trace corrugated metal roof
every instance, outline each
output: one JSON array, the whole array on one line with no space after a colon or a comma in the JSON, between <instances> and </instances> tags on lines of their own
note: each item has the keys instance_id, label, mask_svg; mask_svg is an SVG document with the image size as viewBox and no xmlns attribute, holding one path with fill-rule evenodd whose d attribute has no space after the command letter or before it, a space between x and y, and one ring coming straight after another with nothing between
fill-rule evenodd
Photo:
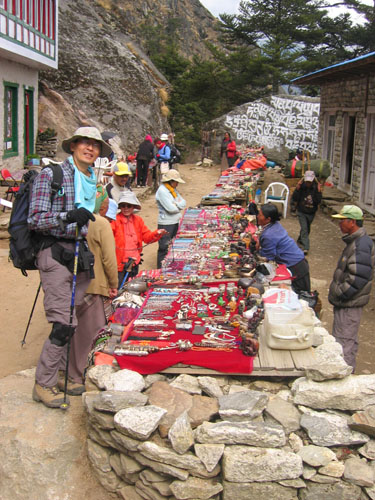
<instances>
[{"instance_id":1,"label":"corrugated metal roof","mask_svg":"<svg viewBox=\"0 0 375 500\"><path fill-rule=\"evenodd\" d=\"M341 78L356 76L370 72L375 72L375 51L362 56L327 67L297 78L293 79L292 82L301 85L307 84L318 85L324 82Z\"/></svg>"}]
</instances>

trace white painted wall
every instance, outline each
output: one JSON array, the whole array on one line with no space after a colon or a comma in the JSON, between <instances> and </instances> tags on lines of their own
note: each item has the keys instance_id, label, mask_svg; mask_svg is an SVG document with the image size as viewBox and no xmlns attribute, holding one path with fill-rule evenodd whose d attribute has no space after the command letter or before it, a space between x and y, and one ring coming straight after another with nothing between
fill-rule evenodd
<instances>
[{"instance_id":1,"label":"white painted wall","mask_svg":"<svg viewBox=\"0 0 375 500\"><path fill-rule=\"evenodd\" d=\"M38 70L8 60L0 57L0 164L1 168L8 168L11 172L23 168L24 156L24 86L33 87L34 91L34 142L37 134L38 118ZM3 159L4 147L4 81L18 84L18 156L15 156Z\"/></svg>"}]
</instances>

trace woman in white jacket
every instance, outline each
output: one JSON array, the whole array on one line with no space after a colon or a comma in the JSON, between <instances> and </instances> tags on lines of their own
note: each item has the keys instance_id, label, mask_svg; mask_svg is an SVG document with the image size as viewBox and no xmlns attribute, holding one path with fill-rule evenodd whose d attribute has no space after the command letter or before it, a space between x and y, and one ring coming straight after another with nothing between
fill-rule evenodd
<instances>
[{"instance_id":1,"label":"woman in white jacket","mask_svg":"<svg viewBox=\"0 0 375 500\"><path fill-rule=\"evenodd\" d=\"M169 243L176 235L182 214L181 213L186 206L186 202L178 192L177 187L179 183L185 183L176 169L171 169L162 176L162 183L158 189L155 196L159 211L158 222L158 229L164 229L168 232L159 241L159 245L157 257L157 268L161 268L161 264L166 255L167 255Z\"/></svg>"}]
</instances>

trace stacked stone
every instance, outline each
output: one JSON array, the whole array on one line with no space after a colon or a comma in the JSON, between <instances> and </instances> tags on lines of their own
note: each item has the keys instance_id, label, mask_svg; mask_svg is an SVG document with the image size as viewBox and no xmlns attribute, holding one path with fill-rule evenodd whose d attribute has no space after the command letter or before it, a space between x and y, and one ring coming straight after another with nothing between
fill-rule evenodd
<instances>
[{"instance_id":1,"label":"stacked stone","mask_svg":"<svg viewBox=\"0 0 375 500\"><path fill-rule=\"evenodd\" d=\"M57 137L54 137L49 139L43 140L38 140L36 143L36 154L37 154L42 158L47 157L45 158L50 158L52 159L56 157L57 147Z\"/></svg>"},{"instance_id":2,"label":"stacked stone","mask_svg":"<svg viewBox=\"0 0 375 500\"><path fill-rule=\"evenodd\" d=\"M83 397L88 416L88 456L99 480L106 489L127 500L201 499L246 500L254 498L266 498L282 500L332 500L375 499L374 473L375 469L375 441L369 437L375 435L375 375L351 375L352 370L342 358L342 349L326 331L319 327L323 342L316 350L316 364L306 369L306 376L293 381L273 382L242 377L220 376L215 377L182 375L173 378L160 374L144 376L129 370L119 370L109 365L92 367L88 373L87 391Z\"/></svg>"}]
</instances>

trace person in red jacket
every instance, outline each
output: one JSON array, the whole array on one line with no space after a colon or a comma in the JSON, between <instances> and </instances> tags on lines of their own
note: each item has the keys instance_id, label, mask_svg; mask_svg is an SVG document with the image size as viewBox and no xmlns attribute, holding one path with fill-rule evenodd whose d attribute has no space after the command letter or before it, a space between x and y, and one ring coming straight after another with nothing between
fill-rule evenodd
<instances>
[{"instance_id":1,"label":"person in red jacket","mask_svg":"<svg viewBox=\"0 0 375 500\"><path fill-rule=\"evenodd\" d=\"M120 197L118 206L120 211L115 220L111 224L115 240L118 275L118 288L120 288L126 273L129 271L129 277L136 276L138 273L143 243L149 244L159 241L167 232L163 229L159 229L152 231L146 226L143 220L140 216L134 214L134 210L140 210L141 206L133 191L124 191ZM127 265L130 258L134 262L130 270Z\"/></svg>"},{"instance_id":2,"label":"person in red jacket","mask_svg":"<svg viewBox=\"0 0 375 500\"><path fill-rule=\"evenodd\" d=\"M236 144L234 140L232 140L230 134L226 132L222 141L221 148L221 157L225 154L229 168L233 166L236 160Z\"/></svg>"}]
</instances>

